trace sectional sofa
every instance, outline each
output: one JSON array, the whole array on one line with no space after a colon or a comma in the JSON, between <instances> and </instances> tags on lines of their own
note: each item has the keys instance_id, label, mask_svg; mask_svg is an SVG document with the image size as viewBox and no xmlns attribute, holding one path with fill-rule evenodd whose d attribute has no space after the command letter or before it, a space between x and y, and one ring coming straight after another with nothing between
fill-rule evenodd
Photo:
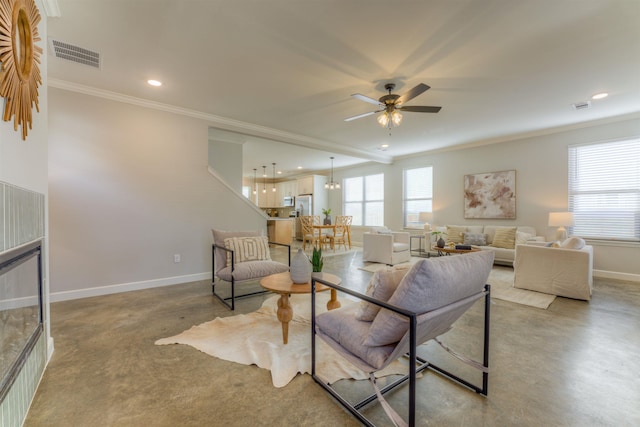
<instances>
[{"instance_id":1,"label":"sectional sofa","mask_svg":"<svg viewBox=\"0 0 640 427\"><path fill-rule=\"evenodd\" d=\"M519 226L471 225L467 226L463 225L447 225L445 226L435 227L434 231L440 231L445 233L444 238L447 243L462 244L472 245L483 250L494 252L494 264L513 265L515 257L515 246L518 244L524 244L534 242L544 242L544 237L536 235L536 231L534 227L528 226Z\"/></svg>"}]
</instances>

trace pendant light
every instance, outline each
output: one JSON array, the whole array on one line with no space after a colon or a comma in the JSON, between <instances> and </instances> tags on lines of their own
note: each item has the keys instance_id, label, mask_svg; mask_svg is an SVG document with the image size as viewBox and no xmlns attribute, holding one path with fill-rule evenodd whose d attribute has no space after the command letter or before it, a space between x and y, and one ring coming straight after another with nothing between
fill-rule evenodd
<instances>
[{"instance_id":1,"label":"pendant light","mask_svg":"<svg viewBox=\"0 0 640 427\"><path fill-rule=\"evenodd\" d=\"M253 192L254 196L257 192L257 188L256 173L257 169L255 168L253 168L254 173L253 190Z\"/></svg>"},{"instance_id":2,"label":"pendant light","mask_svg":"<svg viewBox=\"0 0 640 427\"><path fill-rule=\"evenodd\" d=\"M262 166L263 168L263 188L262 193L266 193L266 166Z\"/></svg>"},{"instance_id":3,"label":"pendant light","mask_svg":"<svg viewBox=\"0 0 640 427\"><path fill-rule=\"evenodd\" d=\"M272 192L276 192L275 179L275 167L276 163L272 163L273 167L273 173Z\"/></svg>"},{"instance_id":4,"label":"pendant light","mask_svg":"<svg viewBox=\"0 0 640 427\"><path fill-rule=\"evenodd\" d=\"M331 161L331 163L330 182L325 183L325 188L331 190L336 189L340 189L340 185L338 182L334 182L333 169L333 163L334 157L330 157Z\"/></svg>"}]
</instances>

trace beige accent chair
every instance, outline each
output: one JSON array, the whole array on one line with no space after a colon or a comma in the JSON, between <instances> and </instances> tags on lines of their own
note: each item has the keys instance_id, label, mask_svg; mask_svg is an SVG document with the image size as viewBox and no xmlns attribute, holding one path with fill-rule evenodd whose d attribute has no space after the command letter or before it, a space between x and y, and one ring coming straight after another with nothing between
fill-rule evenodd
<instances>
[{"instance_id":1,"label":"beige accent chair","mask_svg":"<svg viewBox=\"0 0 640 427\"><path fill-rule=\"evenodd\" d=\"M395 425L416 426L416 374L428 369L486 396L488 392L490 309L490 286L486 284L495 255L487 250L457 256L421 259L403 274L399 274L402 270L386 269L375 273L365 294L318 279L312 279L312 342L311 372L313 379L365 425L373 425L359 409L377 399ZM316 335L353 365L368 374L375 393L356 403L343 398L339 392L344 387L334 388L323 379L321 367L316 373L316 365L321 366L322 356L316 354ZM479 336L469 341L474 344L465 347L465 353L476 346L482 357L482 361L476 361L453 350L439 340L440 336L446 334L460 317L479 300L484 300L484 321L474 320L472 328ZM315 288L318 282L357 298L362 302L315 315ZM433 339L446 351L458 359L447 363L447 369L460 369L463 362L479 370L481 377L464 369L454 374L417 355L417 347ZM380 389L376 383L375 374L399 358L408 358L409 373ZM383 394L408 381L408 421L404 420L384 398ZM468 399L476 399L473 394L466 394ZM396 392L395 397L406 395ZM428 381L427 374L422 381Z\"/></svg>"},{"instance_id":2,"label":"beige accent chair","mask_svg":"<svg viewBox=\"0 0 640 427\"><path fill-rule=\"evenodd\" d=\"M547 247L543 245L524 244L516 246L514 266L514 287L565 297L583 300L590 300L592 292L593 246L587 245L579 249L573 249L558 247Z\"/></svg>"},{"instance_id":3,"label":"beige accent chair","mask_svg":"<svg viewBox=\"0 0 640 427\"><path fill-rule=\"evenodd\" d=\"M410 261L411 257L410 252L410 234L407 232L393 232L382 227L363 234L363 261L381 263L389 265L393 265Z\"/></svg>"},{"instance_id":4,"label":"beige accent chair","mask_svg":"<svg viewBox=\"0 0 640 427\"><path fill-rule=\"evenodd\" d=\"M247 243L245 246L249 255L237 253L234 249L227 248L225 239L238 238L240 253L243 247L242 238L252 239L250 238L261 237L261 233L257 231L227 231L212 229L213 240L212 251L212 294L231 310L235 310L235 299L267 292L263 289L255 292L251 292L236 296L235 285L240 282L254 281L269 275L288 271L291 263L291 250L289 245L269 241L268 244L260 245L261 253L257 256L256 245ZM271 260L269 245L288 247L288 264ZM227 281L230 285L230 296L224 296L216 292L216 287ZM247 259L242 261L242 255L246 255Z\"/></svg>"}]
</instances>

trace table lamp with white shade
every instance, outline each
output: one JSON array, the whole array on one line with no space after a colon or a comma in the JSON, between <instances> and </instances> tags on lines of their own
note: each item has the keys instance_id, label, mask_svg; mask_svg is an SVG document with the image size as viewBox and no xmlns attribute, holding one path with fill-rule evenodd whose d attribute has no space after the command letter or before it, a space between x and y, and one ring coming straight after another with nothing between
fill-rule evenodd
<instances>
[{"instance_id":1,"label":"table lamp with white shade","mask_svg":"<svg viewBox=\"0 0 640 427\"><path fill-rule=\"evenodd\" d=\"M573 212L549 212L549 219L548 224L551 228L552 226L558 227L556 234L556 239L562 241L567 238L567 231L565 227L574 225L574 217Z\"/></svg>"},{"instance_id":2,"label":"table lamp with white shade","mask_svg":"<svg viewBox=\"0 0 640 427\"><path fill-rule=\"evenodd\" d=\"M432 220L432 212L420 212L419 215L419 221L425 224L424 225L425 234L427 234L431 232L431 224L430 224Z\"/></svg>"}]
</instances>

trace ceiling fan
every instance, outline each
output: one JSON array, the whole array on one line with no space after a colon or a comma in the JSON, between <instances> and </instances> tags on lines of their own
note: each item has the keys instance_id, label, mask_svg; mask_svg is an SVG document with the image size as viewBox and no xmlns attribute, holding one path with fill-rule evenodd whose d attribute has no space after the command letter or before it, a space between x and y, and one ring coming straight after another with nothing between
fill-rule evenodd
<instances>
[{"instance_id":1,"label":"ceiling fan","mask_svg":"<svg viewBox=\"0 0 640 427\"><path fill-rule=\"evenodd\" d=\"M416 97L429 89L428 85L421 83L402 95L392 94L391 92L395 87L395 83L387 83L384 88L389 92L377 100L358 93L350 95L353 97L378 106L378 110L354 116L344 119L344 121L350 121L365 117L382 112L377 119L381 126L390 128L392 125L399 126L402 120L402 116L401 111L428 113L438 113L442 107L438 106L403 106L404 103Z\"/></svg>"}]
</instances>

